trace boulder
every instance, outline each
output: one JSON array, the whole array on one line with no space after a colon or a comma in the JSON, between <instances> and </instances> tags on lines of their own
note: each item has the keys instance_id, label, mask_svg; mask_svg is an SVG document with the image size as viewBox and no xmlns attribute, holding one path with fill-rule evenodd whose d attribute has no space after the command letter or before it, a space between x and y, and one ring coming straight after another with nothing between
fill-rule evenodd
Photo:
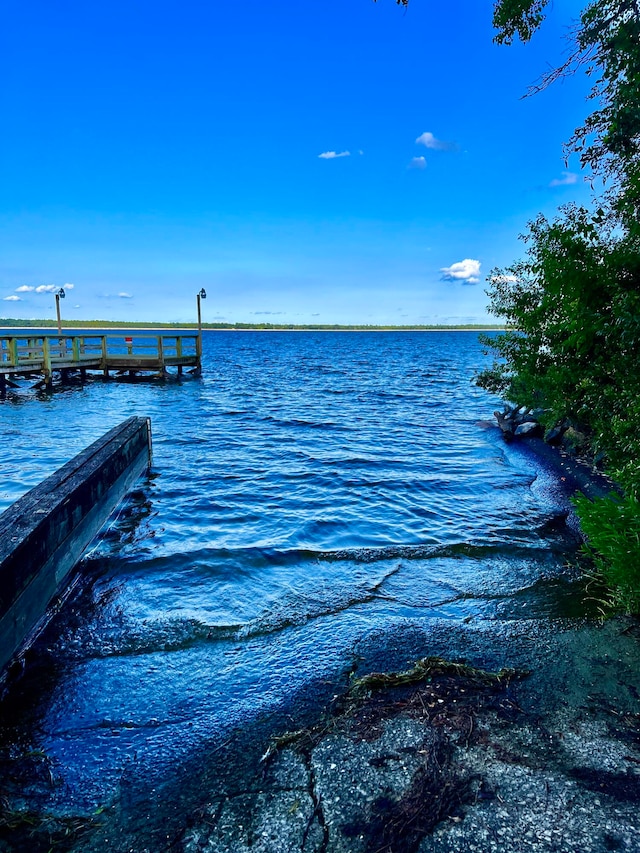
<instances>
[{"instance_id":1,"label":"boulder","mask_svg":"<svg viewBox=\"0 0 640 853\"><path fill-rule=\"evenodd\" d=\"M547 443L553 445L560 445L566 428L561 424L555 426L548 430L544 437Z\"/></svg>"},{"instance_id":2,"label":"boulder","mask_svg":"<svg viewBox=\"0 0 640 853\"><path fill-rule=\"evenodd\" d=\"M510 416L510 412L506 411L502 413L495 411L494 414L499 427L505 436L506 437L511 437L514 433L515 427L512 419Z\"/></svg>"},{"instance_id":3,"label":"boulder","mask_svg":"<svg viewBox=\"0 0 640 853\"><path fill-rule=\"evenodd\" d=\"M543 428L537 421L527 421L517 426L514 433L515 437L528 437L541 436L543 433Z\"/></svg>"},{"instance_id":4,"label":"boulder","mask_svg":"<svg viewBox=\"0 0 640 853\"><path fill-rule=\"evenodd\" d=\"M564 433L562 437L562 445L569 453L574 454L578 453L587 446L588 442L586 435L573 427L570 426Z\"/></svg>"}]
</instances>

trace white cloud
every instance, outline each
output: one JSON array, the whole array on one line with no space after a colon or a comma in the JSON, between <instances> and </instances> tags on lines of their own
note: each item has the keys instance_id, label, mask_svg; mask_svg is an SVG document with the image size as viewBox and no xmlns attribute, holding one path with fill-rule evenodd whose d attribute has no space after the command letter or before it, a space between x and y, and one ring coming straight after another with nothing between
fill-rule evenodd
<instances>
[{"instance_id":1,"label":"white cloud","mask_svg":"<svg viewBox=\"0 0 640 853\"><path fill-rule=\"evenodd\" d=\"M73 290L75 286L74 284L70 283L65 283L62 287L66 290Z\"/></svg>"},{"instance_id":2,"label":"white cloud","mask_svg":"<svg viewBox=\"0 0 640 853\"><path fill-rule=\"evenodd\" d=\"M23 293L32 292L35 290L35 286L23 285L22 286L17 287L15 292L18 293Z\"/></svg>"},{"instance_id":3,"label":"white cloud","mask_svg":"<svg viewBox=\"0 0 640 853\"><path fill-rule=\"evenodd\" d=\"M550 182L549 186L552 187L564 186L576 184L578 180L578 174L566 171L562 173L563 177L554 179Z\"/></svg>"},{"instance_id":4,"label":"white cloud","mask_svg":"<svg viewBox=\"0 0 640 853\"><path fill-rule=\"evenodd\" d=\"M22 301L20 297L14 295L10 295L10 296L5 297L4 296L3 301L10 301L14 302L18 301Z\"/></svg>"},{"instance_id":5,"label":"white cloud","mask_svg":"<svg viewBox=\"0 0 640 853\"><path fill-rule=\"evenodd\" d=\"M43 293L54 293L59 290L58 286L52 284L50 285L41 285L35 288L35 292L40 294Z\"/></svg>"},{"instance_id":6,"label":"white cloud","mask_svg":"<svg viewBox=\"0 0 640 853\"><path fill-rule=\"evenodd\" d=\"M456 281L461 283L470 285L479 283L480 279L480 261L472 259L464 259L440 270L443 280Z\"/></svg>"},{"instance_id":7,"label":"white cloud","mask_svg":"<svg viewBox=\"0 0 640 853\"><path fill-rule=\"evenodd\" d=\"M426 160L424 156L420 156L412 158L409 164L408 168L413 169L423 170L426 168L427 164Z\"/></svg>"},{"instance_id":8,"label":"white cloud","mask_svg":"<svg viewBox=\"0 0 640 853\"><path fill-rule=\"evenodd\" d=\"M132 296L132 295L126 292L120 292L117 294L119 298L128 299L134 298Z\"/></svg>"},{"instance_id":9,"label":"white cloud","mask_svg":"<svg viewBox=\"0 0 640 853\"><path fill-rule=\"evenodd\" d=\"M511 275L504 275L500 275L492 276L488 279L492 284L495 283L499 284L502 283L514 283L519 281L518 277Z\"/></svg>"},{"instance_id":10,"label":"white cloud","mask_svg":"<svg viewBox=\"0 0 640 853\"><path fill-rule=\"evenodd\" d=\"M334 151L330 151L324 152L318 155L319 158L328 160L351 156L350 151L346 150L338 153Z\"/></svg>"},{"instance_id":11,"label":"white cloud","mask_svg":"<svg viewBox=\"0 0 640 853\"><path fill-rule=\"evenodd\" d=\"M454 151L457 147L455 143L437 139L432 132L424 132L415 140L416 144L420 144L431 150L450 151Z\"/></svg>"}]
</instances>

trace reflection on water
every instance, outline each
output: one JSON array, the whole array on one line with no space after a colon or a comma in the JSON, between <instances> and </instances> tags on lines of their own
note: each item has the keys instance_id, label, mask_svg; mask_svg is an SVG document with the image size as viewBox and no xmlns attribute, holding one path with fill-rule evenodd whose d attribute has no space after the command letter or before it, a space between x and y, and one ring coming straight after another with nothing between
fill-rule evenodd
<instances>
[{"instance_id":1,"label":"reflection on water","mask_svg":"<svg viewBox=\"0 0 640 853\"><path fill-rule=\"evenodd\" d=\"M47 796L70 808L90 808L109 800L124 770L135 765L142 776L171 767L229 729L283 704L301 686L348 669L358 643L378 633L428 631L433 626L558 619L584 613L580 585L564 566L573 544L564 537L565 500L540 484L541 472L502 441L487 421L497 401L470 383L483 358L475 335L468 333L205 333L203 378L170 383L91 383L36 397L24 392L0 403L4 442L0 504L4 507L122 419L134 415L152 416L155 467L86 558L82 570L89 582L36 648L32 666L4 703L5 736L46 751L61 781Z\"/></svg>"}]
</instances>

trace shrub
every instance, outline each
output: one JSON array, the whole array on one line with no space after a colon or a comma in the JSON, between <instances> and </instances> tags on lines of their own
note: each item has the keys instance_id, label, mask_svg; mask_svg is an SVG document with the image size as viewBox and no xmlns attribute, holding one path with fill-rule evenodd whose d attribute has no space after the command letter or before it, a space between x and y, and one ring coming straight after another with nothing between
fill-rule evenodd
<instances>
[{"instance_id":1,"label":"shrub","mask_svg":"<svg viewBox=\"0 0 640 853\"><path fill-rule=\"evenodd\" d=\"M573 499L586 541L582 548L593 562L597 573L609 587L610 597L607 603L611 608L622 608L626 613L635 614L640 612L640 502L634 494L628 494L623 497L613 493L607 497L591 500L582 494Z\"/></svg>"}]
</instances>

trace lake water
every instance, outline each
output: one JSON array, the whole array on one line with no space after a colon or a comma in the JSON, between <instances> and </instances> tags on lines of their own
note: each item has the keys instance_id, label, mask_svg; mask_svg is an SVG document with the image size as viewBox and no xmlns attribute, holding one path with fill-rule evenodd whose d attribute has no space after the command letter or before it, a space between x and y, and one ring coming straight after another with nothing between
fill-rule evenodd
<instances>
[{"instance_id":1,"label":"lake water","mask_svg":"<svg viewBox=\"0 0 640 853\"><path fill-rule=\"evenodd\" d=\"M86 558L81 569L87 583L36 648L31 668L3 705L3 738L45 751L57 781L48 797L74 812L111 801L125 772L149 783L237 727L281 707L306 684L332 678L352 667L362 645L373 638L419 631L427 638L432 627L546 621L567 616L573 598L563 585L565 557L551 523L567 506L549 485L548 476L515 446L506 446L490 419L498 401L471 382L485 361L475 333L307 333L205 332L203 378L163 383L92 382L47 394L22 391L0 402L3 441L0 494L2 509L119 421L133 414L152 417L154 467Z\"/></svg>"}]
</instances>

